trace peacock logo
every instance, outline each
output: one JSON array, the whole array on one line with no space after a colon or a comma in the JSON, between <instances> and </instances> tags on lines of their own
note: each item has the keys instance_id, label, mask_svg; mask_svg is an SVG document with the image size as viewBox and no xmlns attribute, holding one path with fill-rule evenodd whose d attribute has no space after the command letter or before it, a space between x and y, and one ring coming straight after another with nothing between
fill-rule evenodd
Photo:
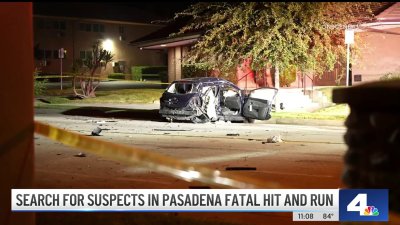
<instances>
[{"instance_id":1,"label":"peacock logo","mask_svg":"<svg viewBox=\"0 0 400 225\"><path fill-rule=\"evenodd\" d=\"M376 209L374 206L367 206L364 211L364 216L377 216L379 215L379 211L377 207Z\"/></svg>"}]
</instances>

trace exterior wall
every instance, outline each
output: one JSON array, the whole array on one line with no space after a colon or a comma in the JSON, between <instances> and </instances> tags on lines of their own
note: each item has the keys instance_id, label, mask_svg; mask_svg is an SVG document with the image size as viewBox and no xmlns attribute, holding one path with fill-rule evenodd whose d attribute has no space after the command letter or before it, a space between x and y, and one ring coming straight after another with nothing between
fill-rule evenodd
<instances>
[{"instance_id":1,"label":"exterior wall","mask_svg":"<svg viewBox=\"0 0 400 225\"><path fill-rule=\"evenodd\" d=\"M257 83L255 81L255 76L254 72L251 68L250 66L251 62L251 59L247 59L243 61L241 65L237 66L236 71L237 82L237 86L241 88L246 90L250 90L255 89L259 87Z\"/></svg>"},{"instance_id":2,"label":"exterior wall","mask_svg":"<svg viewBox=\"0 0 400 225\"><path fill-rule=\"evenodd\" d=\"M336 65L332 71L327 71L323 73L320 77L315 76L313 79L312 74L308 74L308 76L304 76L299 70L296 75L296 80L292 83L291 83L289 87L292 88L303 88L305 87L307 89L312 87L313 86L331 86L346 85L345 72L346 74L345 68L341 67L342 66Z\"/></svg>"},{"instance_id":3,"label":"exterior wall","mask_svg":"<svg viewBox=\"0 0 400 225\"><path fill-rule=\"evenodd\" d=\"M145 24L112 21L81 19L77 18L34 16L34 45L39 44L39 49L51 50L52 54L46 62L47 65L44 65L43 60L35 60L35 65L41 68L42 72L60 74L60 59L54 56L54 51L63 48L67 50L67 55L63 62L63 71L67 72L71 71L73 60L81 58L81 51L90 52L96 40L103 40L110 39L113 43L113 48L111 51L114 55L113 62L125 61L125 69L121 72L130 73L130 67L144 65L155 66L164 65L164 55L162 51L141 51L137 48L129 45L130 40L139 38L152 32L160 28L160 26ZM55 22L64 23L66 29L58 29L54 26ZM107 67L106 75L114 70L111 62ZM90 25L91 31L87 31L81 24ZM104 27L104 32L100 32L100 26ZM95 25L97 27L96 31L93 31Z\"/></svg>"},{"instance_id":4,"label":"exterior wall","mask_svg":"<svg viewBox=\"0 0 400 225\"><path fill-rule=\"evenodd\" d=\"M394 34L371 32L367 32L355 33L359 37L365 47L362 48L360 53L360 58L354 60L352 72L353 82L354 85L359 84L365 82L377 80L383 75L390 72L400 72L400 28L395 28L391 29L386 29L383 31L390 32L395 32L399 34ZM358 76L361 75L361 81L357 81Z\"/></svg>"}]
</instances>

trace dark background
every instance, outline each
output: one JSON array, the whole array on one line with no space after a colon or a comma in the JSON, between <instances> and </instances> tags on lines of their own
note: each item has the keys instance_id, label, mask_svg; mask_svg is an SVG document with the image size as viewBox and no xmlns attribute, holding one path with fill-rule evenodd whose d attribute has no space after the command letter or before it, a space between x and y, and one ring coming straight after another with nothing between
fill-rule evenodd
<instances>
[{"instance_id":1,"label":"dark background","mask_svg":"<svg viewBox=\"0 0 400 225\"><path fill-rule=\"evenodd\" d=\"M184 1L180 2L134 2L130 3L124 2L68 2L33 2L33 13L36 15L57 16L90 18L136 22L142 22L147 23L154 22L158 20L167 20L173 18L174 14L175 13L183 10L195 2L191 1Z\"/></svg>"}]
</instances>

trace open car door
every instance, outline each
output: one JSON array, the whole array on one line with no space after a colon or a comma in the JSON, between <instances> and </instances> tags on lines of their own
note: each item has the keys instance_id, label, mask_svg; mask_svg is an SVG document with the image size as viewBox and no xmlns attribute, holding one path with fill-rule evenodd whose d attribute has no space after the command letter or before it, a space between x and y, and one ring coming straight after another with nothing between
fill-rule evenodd
<instances>
[{"instance_id":1,"label":"open car door","mask_svg":"<svg viewBox=\"0 0 400 225\"><path fill-rule=\"evenodd\" d=\"M272 104L275 98L278 91L278 89L274 88L260 88L251 91L243 107L243 116L247 118L262 120L267 120L271 118L271 117L270 113L272 108Z\"/></svg>"}]
</instances>

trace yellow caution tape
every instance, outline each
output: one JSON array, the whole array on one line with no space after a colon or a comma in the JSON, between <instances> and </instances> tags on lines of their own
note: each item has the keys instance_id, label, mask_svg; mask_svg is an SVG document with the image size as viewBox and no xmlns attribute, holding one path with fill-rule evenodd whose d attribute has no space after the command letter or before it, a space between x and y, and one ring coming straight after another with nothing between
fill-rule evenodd
<instances>
[{"instance_id":1,"label":"yellow caution tape","mask_svg":"<svg viewBox=\"0 0 400 225\"><path fill-rule=\"evenodd\" d=\"M195 164L189 163L170 157L142 149L136 147L118 144L94 138L58 128L50 125L35 121L35 132L51 139L62 143L68 146L75 147L101 156L119 161L141 166L161 173L177 177L190 182L195 180L212 185L225 188L229 187L234 188L282 188L278 183L263 181L243 176L236 175L228 172L216 170Z\"/></svg>"},{"instance_id":2,"label":"yellow caution tape","mask_svg":"<svg viewBox=\"0 0 400 225\"><path fill-rule=\"evenodd\" d=\"M112 78L98 77L93 77L90 79L105 81L127 81L137 83L156 84L171 84L167 82L147 81L138 81L119 79ZM34 79L42 79L61 78L74 78L72 77L88 79L91 77L85 76L79 76L67 75L63 76L57 75L49 75L47 76L34 76Z\"/></svg>"}]
</instances>

